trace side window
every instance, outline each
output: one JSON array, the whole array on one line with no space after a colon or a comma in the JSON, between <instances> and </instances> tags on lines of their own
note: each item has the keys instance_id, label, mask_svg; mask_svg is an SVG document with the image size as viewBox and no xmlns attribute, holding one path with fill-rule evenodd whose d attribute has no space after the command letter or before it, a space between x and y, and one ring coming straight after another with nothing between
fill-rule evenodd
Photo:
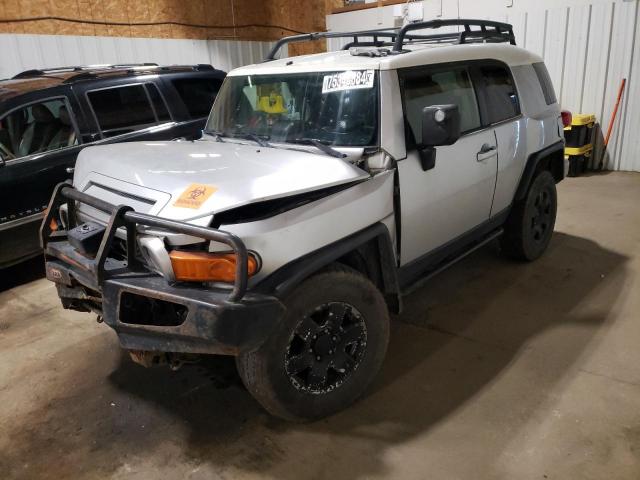
<instances>
[{"instance_id":1,"label":"side window","mask_svg":"<svg viewBox=\"0 0 640 480\"><path fill-rule=\"evenodd\" d=\"M105 137L111 137L148 127L156 123L156 118L143 84L118 87L92 91L88 92L88 98L96 117L100 129Z\"/></svg>"},{"instance_id":2,"label":"side window","mask_svg":"<svg viewBox=\"0 0 640 480\"><path fill-rule=\"evenodd\" d=\"M159 91L156 85L152 83L148 83L144 86L146 86L150 98L156 113L157 119L160 123L161 122L171 121L171 117L168 111L166 104Z\"/></svg>"},{"instance_id":3,"label":"side window","mask_svg":"<svg viewBox=\"0 0 640 480\"><path fill-rule=\"evenodd\" d=\"M435 105L454 104L458 105L461 118L461 132L464 133L479 128L481 124L477 100L469 73L465 67L431 71L411 71L401 72L403 83L403 93L406 123L408 123L407 142L410 147L421 143L421 133L422 111L424 107Z\"/></svg>"},{"instance_id":4,"label":"side window","mask_svg":"<svg viewBox=\"0 0 640 480\"><path fill-rule=\"evenodd\" d=\"M182 78L173 80L172 82L192 118L199 118L208 116L210 112L214 100L221 86L221 81L216 79L206 78Z\"/></svg>"},{"instance_id":5,"label":"side window","mask_svg":"<svg viewBox=\"0 0 640 480\"><path fill-rule=\"evenodd\" d=\"M66 101L61 98L31 104L11 112L0 119L0 149L3 159L8 160L76 145L78 144L76 133Z\"/></svg>"},{"instance_id":6,"label":"side window","mask_svg":"<svg viewBox=\"0 0 640 480\"><path fill-rule=\"evenodd\" d=\"M496 123L516 116L520 114L520 110L517 92L511 76L506 68L498 65L491 65L489 66L482 66L478 69L483 82L486 99L488 118L488 123Z\"/></svg>"},{"instance_id":7,"label":"side window","mask_svg":"<svg viewBox=\"0 0 640 480\"><path fill-rule=\"evenodd\" d=\"M541 86L546 103L548 105L558 102L556 96L550 76L546 67L544 63L540 62L532 65L535 71Z\"/></svg>"}]
</instances>

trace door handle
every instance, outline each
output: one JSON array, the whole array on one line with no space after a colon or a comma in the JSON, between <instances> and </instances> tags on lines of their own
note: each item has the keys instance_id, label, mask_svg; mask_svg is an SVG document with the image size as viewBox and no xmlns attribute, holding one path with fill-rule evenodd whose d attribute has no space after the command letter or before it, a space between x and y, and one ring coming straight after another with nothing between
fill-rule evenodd
<instances>
[{"instance_id":1,"label":"door handle","mask_svg":"<svg viewBox=\"0 0 640 480\"><path fill-rule=\"evenodd\" d=\"M74 167L68 167L65 169L67 174L73 174L75 169Z\"/></svg>"},{"instance_id":2,"label":"door handle","mask_svg":"<svg viewBox=\"0 0 640 480\"><path fill-rule=\"evenodd\" d=\"M496 145L490 145L489 143L485 143L477 153L476 157L478 161L482 161L491 157L497 154L497 149Z\"/></svg>"},{"instance_id":3,"label":"door handle","mask_svg":"<svg viewBox=\"0 0 640 480\"><path fill-rule=\"evenodd\" d=\"M483 154L488 153L492 151L496 150L496 146L494 144L493 146L487 143L486 143L484 144L483 144L478 154Z\"/></svg>"}]
</instances>

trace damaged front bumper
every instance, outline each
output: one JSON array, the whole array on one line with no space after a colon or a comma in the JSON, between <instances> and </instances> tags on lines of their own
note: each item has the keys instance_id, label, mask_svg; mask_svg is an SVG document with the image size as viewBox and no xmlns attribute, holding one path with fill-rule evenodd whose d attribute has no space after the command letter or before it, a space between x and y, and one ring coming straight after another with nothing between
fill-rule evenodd
<instances>
[{"instance_id":1,"label":"damaged front bumper","mask_svg":"<svg viewBox=\"0 0 640 480\"><path fill-rule=\"evenodd\" d=\"M285 309L281 302L272 296L247 292L247 252L243 243L230 233L138 213L125 206L115 207L96 198L77 191L67 184L61 184L56 188L41 228L41 241L45 253L47 278L55 283L64 308L97 312L118 335L122 347L131 350L159 352L233 354L257 348L266 339L281 319ZM238 257L235 285L231 289L217 288L206 288L197 284L171 284L163 277L145 267L136 254L137 225L146 225L228 244ZM66 230L52 230L51 226L59 207L66 202L69 207L68 229L76 226L74 202L86 203L111 215L95 255L82 254L69 241ZM127 233L125 258L113 258L110 254L117 228L125 228Z\"/></svg>"}]
</instances>

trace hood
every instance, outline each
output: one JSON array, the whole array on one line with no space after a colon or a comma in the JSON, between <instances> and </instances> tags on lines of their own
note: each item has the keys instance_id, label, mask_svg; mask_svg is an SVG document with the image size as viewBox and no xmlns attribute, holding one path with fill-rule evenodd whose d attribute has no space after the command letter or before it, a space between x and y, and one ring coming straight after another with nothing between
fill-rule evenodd
<instances>
[{"instance_id":1,"label":"hood","mask_svg":"<svg viewBox=\"0 0 640 480\"><path fill-rule=\"evenodd\" d=\"M173 142L137 142L91 147L82 151L76 165L74 184L76 188L115 204L128 204L138 211L142 211L177 220L188 220L202 217L243 205L305 192L365 179L369 177L368 173L343 160L325 155L279 148L267 148L230 142L199 141L191 142Z\"/></svg>"}]
</instances>

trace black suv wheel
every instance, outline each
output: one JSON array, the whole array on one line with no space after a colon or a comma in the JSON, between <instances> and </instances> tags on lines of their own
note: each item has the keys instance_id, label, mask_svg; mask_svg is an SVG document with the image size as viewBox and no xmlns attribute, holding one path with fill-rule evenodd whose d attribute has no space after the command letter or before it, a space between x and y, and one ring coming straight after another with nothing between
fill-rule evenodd
<instances>
[{"instance_id":1,"label":"black suv wheel","mask_svg":"<svg viewBox=\"0 0 640 480\"><path fill-rule=\"evenodd\" d=\"M501 240L501 245L505 253L511 257L520 260L531 261L540 257L547 247L551 238L554 228L557 210L557 197L555 179L549 171L543 170L533 180L525 197L514 206L505 226L505 232Z\"/></svg>"},{"instance_id":2,"label":"black suv wheel","mask_svg":"<svg viewBox=\"0 0 640 480\"><path fill-rule=\"evenodd\" d=\"M345 267L339 266L331 270L320 273L304 281L285 301L287 312L280 327L258 350L237 356L238 370L246 387L267 411L288 420L309 420L330 415L355 401L366 389L379 371L386 352L389 334L389 319L386 305L380 292L370 281L355 271Z\"/></svg>"}]
</instances>

